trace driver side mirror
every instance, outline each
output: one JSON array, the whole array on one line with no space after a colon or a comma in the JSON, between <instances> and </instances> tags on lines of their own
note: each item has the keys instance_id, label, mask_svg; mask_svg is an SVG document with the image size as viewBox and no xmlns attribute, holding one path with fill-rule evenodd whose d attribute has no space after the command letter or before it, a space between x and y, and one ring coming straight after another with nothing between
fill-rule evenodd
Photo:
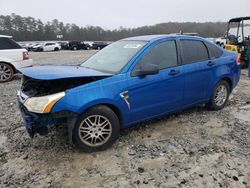
<instances>
[{"instance_id":1,"label":"driver side mirror","mask_svg":"<svg viewBox=\"0 0 250 188\"><path fill-rule=\"evenodd\" d=\"M149 63L147 64L143 64L137 68L133 71L132 76L142 76L151 75L158 74L159 72L159 68L158 66L154 64L149 64Z\"/></svg>"}]
</instances>

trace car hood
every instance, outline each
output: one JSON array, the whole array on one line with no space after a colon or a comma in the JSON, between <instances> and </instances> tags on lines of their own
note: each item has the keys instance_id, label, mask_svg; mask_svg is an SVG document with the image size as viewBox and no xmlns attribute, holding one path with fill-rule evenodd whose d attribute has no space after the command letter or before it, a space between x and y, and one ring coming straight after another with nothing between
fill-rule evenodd
<instances>
[{"instance_id":1,"label":"car hood","mask_svg":"<svg viewBox=\"0 0 250 188\"><path fill-rule=\"evenodd\" d=\"M35 66L37 67L22 68L18 70L24 75L34 79L45 80L52 80L66 78L85 77L107 76L111 76L112 74L105 73L91 69L85 67L79 66Z\"/></svg>"}]
</instances>

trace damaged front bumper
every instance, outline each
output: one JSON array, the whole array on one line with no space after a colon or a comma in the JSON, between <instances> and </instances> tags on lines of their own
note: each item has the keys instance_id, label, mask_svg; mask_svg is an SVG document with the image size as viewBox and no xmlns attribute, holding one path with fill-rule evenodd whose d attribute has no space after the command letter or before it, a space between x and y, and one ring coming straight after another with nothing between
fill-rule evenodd
<instances>
[{"instance_id":1,"label":"damaged front bumper","mask_svg":"<svg viewBox=\"0 0 250 188\"><path fill-rule=\"evenodd\" d=\"M36 133L41 134L39 135L44 135L48 134L50 128L60 125L65 124L69 125L70 133L71 135L72 128L70 127L73 127L76 120L77 116L75 113L68 111L63 111L55 113L40 114L31 112L29 112L23 104L24 101L19 91L18 93L18 102L22 117L27 131L29 135L29 136L33 138Z\"/></svg>"}]
</instances>

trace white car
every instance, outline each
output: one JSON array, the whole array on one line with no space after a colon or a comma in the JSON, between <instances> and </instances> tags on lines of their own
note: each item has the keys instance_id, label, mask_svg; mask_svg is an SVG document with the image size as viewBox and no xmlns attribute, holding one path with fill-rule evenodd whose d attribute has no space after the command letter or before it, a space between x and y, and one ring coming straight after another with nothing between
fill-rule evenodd
<instances>
[{"instance_id":1,"label":"white car","mask_svg":"<svg viewBox=\"0 0 250 188\"><path fill-rule=\"evenodd\" d=\"M29 67L33 65L33 61L29 57L28 51L27 50L23 48L13 40L11 36L1 35L0 36L0 82L4 82L9 81L12 79L14 74L17 73L19 68Z\"/></svg>"},{"instance_id":2,"label":"white car","mask_svg":"<svg viewBox=\"0 0 250 188\"><path fill-rule=\"evenodd\" d=\"M227 41L226 37L220 37L216 39L215 42L215 43L223 48L224 48L227 42Z\"/></svg>"},{"instance_id":3,"label":"white car","mask_svg":"<svg viewBox=\"0 0 250 188\"><path fill-rule=\"evenodd\" d=\"M61 50L61 45L55 42L43 42L45 43L37 44L36 44L31 47L31 51L46 51L44 52L49 51L57 51Z\"/></svg>"}]
</instances>

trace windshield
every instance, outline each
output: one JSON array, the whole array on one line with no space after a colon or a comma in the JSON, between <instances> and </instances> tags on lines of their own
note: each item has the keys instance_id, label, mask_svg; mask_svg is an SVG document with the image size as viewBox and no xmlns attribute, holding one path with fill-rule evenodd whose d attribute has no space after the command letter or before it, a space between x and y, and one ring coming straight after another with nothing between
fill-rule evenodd
<instances>
[{"instance_id":1,"label":"windshield","mask_svg":"<svg viewBox=\"0 0 250 188\"><path fill-rule=\"evenodd\" d=\"M244 21L244 25L243 29L244 39L243 39L242 32L242 23L241 21L239 29L238 31L238 27L231 27L229 30L228 34L229 36L232 35L236 37L237 37L238 42L243 42L243 40L247 40L249 40L250 34L250 21L246 20L248 21ZM232 24L235 25L235 23Z\"/></svg>"},{"instance_id":2,"label":"windshield","mask_svg":"<svg viewBox=\"0 0 250 188\"><path fill-rule=\"evenodd\" d=\"M237 32L238 28L236 27L232 27L234 28L230 28L229 31L229 35L232 35L237 36Z\"/></svg>"},{"instance_id":3,"label":"windshield","mask_svg":"<svg viewBox=\"0 0 250 188\"><path fill-rule=\"evenodd\" d=\"M94 55L84 62L81 66L82 66L103 72L105 72L115 74L119 73L121 70L134 56L146 43L145 41L119 41L109 45Z\"/></svg>"}]
</instances>

